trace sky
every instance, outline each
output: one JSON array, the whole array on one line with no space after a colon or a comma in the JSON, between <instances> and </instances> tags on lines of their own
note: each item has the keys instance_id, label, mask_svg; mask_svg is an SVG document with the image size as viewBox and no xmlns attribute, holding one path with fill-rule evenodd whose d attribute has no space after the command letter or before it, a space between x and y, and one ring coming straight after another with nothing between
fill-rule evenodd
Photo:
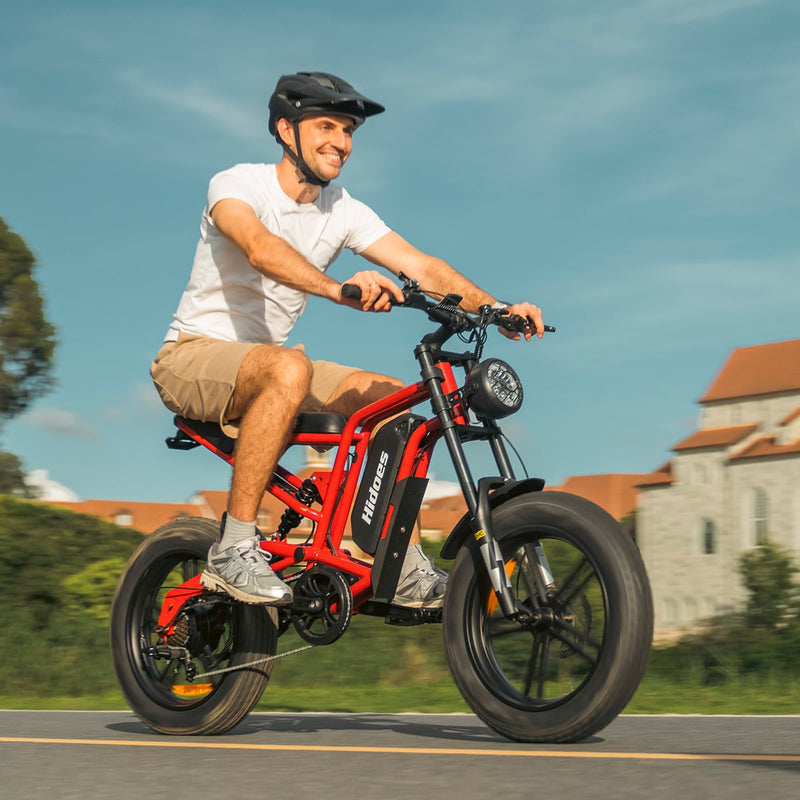
<instances>
[{"instance_id":1,"label":"sky","mask_svg":"<svg viewBox=\"0 0 800 800\"><path fill-rule=\"evenodd\" d=\"M420 249L444 258L496 297L536 302L558 332L526 345L491 336L485 354L509 360L525 383L524 408L504 425L531 474L557 485L570 475L651 472L669 459L672 446L697 428L698 399L734 348L798 338L800 283L800 6L793 0L547 0L352 2L116 2L4 0L0 35L0 215L34 251L48 318L57 326L56 387L0 429L0 445L82 498L184 503L197 490L227 488L230 468L205 451L169 452L163 441L174 429L150 382L148 369L187 281L210 176L238 162L276 161L281 152L266 130L266 103L279 75L304 70L334 72L388 108L355 135L353 153L338 181ZM304 343L310 355L416 380L413 346L427 329L423 315L407 310L371 316L313 298L289 341ZM343 281L359 268L361 259L346 253L330 272ZM434 460L434 476L447 481L453 474L442 452ZM492 473L482 453L475 453L474 474ZM290 452L286 464L297 467L303 454Z\"/></svg>"}]
</instances>

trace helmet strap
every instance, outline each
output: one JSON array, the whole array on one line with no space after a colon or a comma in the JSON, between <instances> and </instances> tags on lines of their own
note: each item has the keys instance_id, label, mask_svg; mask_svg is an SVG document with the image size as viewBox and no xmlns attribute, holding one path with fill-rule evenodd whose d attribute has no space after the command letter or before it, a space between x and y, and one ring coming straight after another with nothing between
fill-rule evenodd
<instances>
[{"instance_id":1,"label":"helmet strap","mask_svg":"<svg viewBox=\"0 0 800 800\"><path fill-rule=\"evenodd\" d=\"M299 119L292 122L294 131L296 148L297 152L293 152L289 145L285 143L278 133L277 138L284 151L302 175L301 183L304 182L314 186L324 188L328 186L330 182L322 179L312 171L303 159L300 141Z\"/></svg>"}]
</instances>

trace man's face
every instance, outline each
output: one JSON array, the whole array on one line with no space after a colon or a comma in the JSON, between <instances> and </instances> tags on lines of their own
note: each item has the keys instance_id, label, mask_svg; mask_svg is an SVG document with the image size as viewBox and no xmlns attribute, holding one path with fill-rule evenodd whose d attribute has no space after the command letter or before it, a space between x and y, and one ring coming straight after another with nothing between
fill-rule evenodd
<instances>
[{"instance_id":1,"label":"man's face","mask_svg":"<svg viewBox=\"0 0 800 800\"><path fill-rule=\"evenodd\" d=\"M314 173L324 180L329 181L335 179L339 174L352 149L352 137L355 127L354 123L349 117L338 115L312 116L302 119L299 124L300 143L304 160Z\"/></svg>"}]
</instances>

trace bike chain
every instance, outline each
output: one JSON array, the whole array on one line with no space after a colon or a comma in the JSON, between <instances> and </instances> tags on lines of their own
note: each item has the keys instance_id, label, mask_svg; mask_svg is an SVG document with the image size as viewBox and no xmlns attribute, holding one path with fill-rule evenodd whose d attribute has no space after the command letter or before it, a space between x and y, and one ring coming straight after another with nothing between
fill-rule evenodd
<instances>
[{"instance_id":1,"label":"bike chain","mask_svg":"<svg viewBox=\"0 0 800 800\"><path fill-rule=\"evenodd\" d=\"M276 660L314 648L317 645L309 644L308 645L276 655L270 656L248 663L211 671L195 675L192 680L209 677L251 667Z\"/></svg>"}]
</instances>

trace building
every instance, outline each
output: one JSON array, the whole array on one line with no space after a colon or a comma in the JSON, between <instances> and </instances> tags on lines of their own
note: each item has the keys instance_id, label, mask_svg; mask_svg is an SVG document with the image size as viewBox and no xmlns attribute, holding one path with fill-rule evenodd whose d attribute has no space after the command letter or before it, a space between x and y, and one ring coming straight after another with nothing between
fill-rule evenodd
<instances>
[{"instance_id":1,"label":"building","mask_svg":"<svg viewBox=\"0 0 800 800\"><path fill-rule=\"evenodd\" d=\"M616 519L620 521L630 517L634 514L637 505L638 491L638 484L649 477L641 474L617 473L592 475L570 476L561 486L546 487L546 490L561 491L580 496L600 506Z\"/></svg>"},{"instance_id":2,"label":"building","mask_svg":"<svg viewBox=\"0 0 800 800\"><path fill-rule=\"evenodd\" d=\"M197 517L220 520L227 506L228 491L214 490L201 490L184 503L156 503L110 500L90 500L82 501L58 494L47 497L45 501L78 512L96 516L123 527L128 527L146 534L156 531L161 526L180 518ZM597 503L618 520L632 515L636 505L636 484L647 476L610 474L569 477L563 485L546 488L577 494ZM431 479L420 510L419 520L423 537L433 541L444 540L468 509L456 483ZM261 531L271 531L277 528L286 506L269 494L265 494L258 512L257 525ZM326 457L308 448L306 463L297 475L303 479L318 471L323 472L331 470ZM310 522L304 520L293 533L292 540L304 541L311 532ZM363 555L351 540L349 526L345 533L346 547L356 555Z\"/></svg>"},{"instance_id":3,"label":"building","mask_svg":"<svg viewBox=\"0 0 800 800\"><path fill-rule=\"evenodd\" d=\"M734 350L699 401L701 409L699 428L674 446L672 459L638 484L637 539L649 573L654 596L657 636L690 628L705 618L737 608L745 598L738 572L740 554L769 540L788 549L800 562L800 339Z\"/></svg>"}]
</instances>

